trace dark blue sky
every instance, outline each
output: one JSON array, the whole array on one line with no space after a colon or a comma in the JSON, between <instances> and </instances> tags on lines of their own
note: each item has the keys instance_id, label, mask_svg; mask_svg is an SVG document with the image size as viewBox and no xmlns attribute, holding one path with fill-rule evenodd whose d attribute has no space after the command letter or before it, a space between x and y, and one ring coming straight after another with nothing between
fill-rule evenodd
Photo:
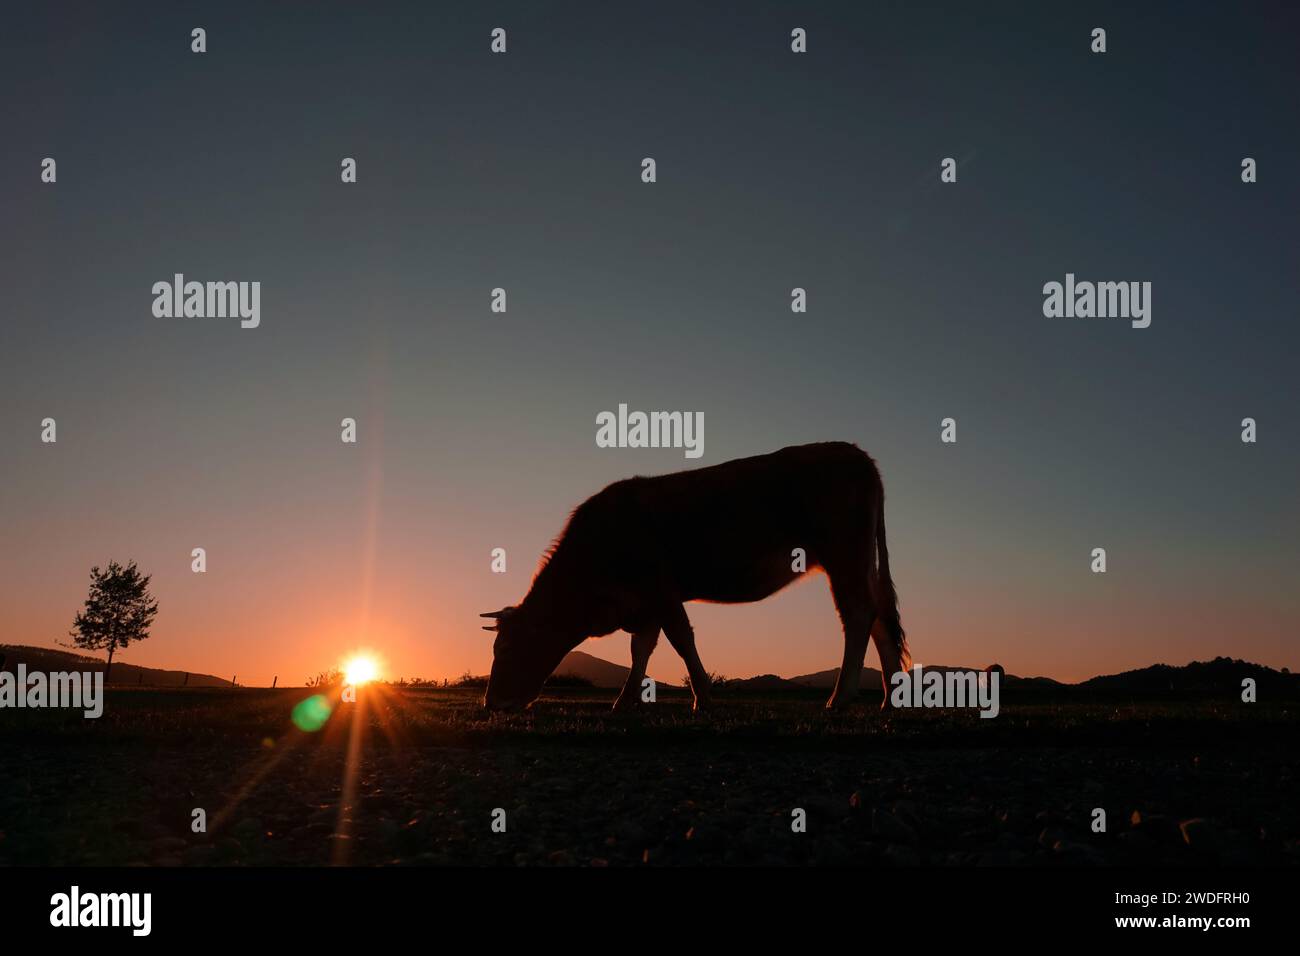
<instances>
[{"instance_id":1,"label":"dark blue sky","mask_svg":"<svg viewBox=\"0 0 1300 956\"><path fill-rule=\"evenodd\" d=\"M261 677L322 668L357 643L379 647L396 673L442 676L484 670L491 653L473 615L517 599L571 506L615 478L709 464L817 439L855 440L877 458L886 482L893 567L917 659L1073 677L1224 653L1294 667L1299 607L1297 406L1299 15L1282 4L1041 5L811 4L155 4L37 4L5 14L1 56L4 321L0 328L1 640L47 644L67 631L91 564L133 557L154 574L163 613L137 661ZM820 582L754 607L694 610L705 665L728 674L808 672L838 663L838 623ZM261 281L262 326L242 331L234 319L155 319L150 286L178 271L193 279ZM1143 331L1120 319L1045 319L1041 287L1070 271L1082 279L1151 281L1154 321ZM618 406L703 412L706 453L595 448L595 415ZM682 667L662 650L650 670L677 680ZM338 442L341 417L359 419L359 445ZM508 54L487 52L494 26L509 30ZM507 288L509 313L489 313L489 290ZM342 157L358 159L359 183L338 182ZM43 417L58 419L58 445L38 442ZM509 574L489 574L488 552L509 552ZM1091 548L1108 549L1107 575L1089 573ZM194 546L208 548L210 572L190 574ZM789 312L792 287L808 289L808 314ZM959 160L957 184L939 183L939 161ZM788 51L794 26L808 29L809 53ZM58 184L38 181L43 157L58 159ZM207 28L209 53L190 53L192 27ZM1240 182L1242 157L1259 161L1259 183ZM940 444L939 421L957 419L958 443ZM1258 444L1239 441L1244 416L1259 421ZM1108 29L1108 53L1088 51L1095 26ZM639 182L644 156L657 159L658 183ZM609 639L595 653L623 661L625 643Z\"/></svg>"}]
</instances>

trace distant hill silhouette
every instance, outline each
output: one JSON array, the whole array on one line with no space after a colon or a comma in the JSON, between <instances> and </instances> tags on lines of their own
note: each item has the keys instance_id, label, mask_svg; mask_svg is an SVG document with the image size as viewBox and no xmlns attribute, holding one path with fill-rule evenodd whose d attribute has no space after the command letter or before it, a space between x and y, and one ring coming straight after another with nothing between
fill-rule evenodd
<instances>
[{"instance_id":1,"label":"distant hill silhouette","mask_svg":"<svg viewBox=\"0 0 1300 956\"><path fill-rule=\"evenodd\" d=\"M630 671L629 667L613 663L581 651L571 651L564 658L554 673L558 676L575 676L591 681L593 686L601 688L623 688ZM657 686L671 688L677 686L657 680Z\"/></svg>"},{"instance_id":2,"label":"distant hill silhouette","mask_svg":"<svg viewBox=\"0 0 1300 956\"><path fill-rule=\"evenodd\" d=\"M1193 695L1240 696L1242 679L1253 678L1262 699L1300 698L1300 676L1249 662L1224 657L1178 666L1159 664L1116 674L1097 676L1072 685L1044 677L1022 677L1004 674L1004 687L1074 694L1125 695ZM21 661L29 670L52 671L85 670L102 671L106 663L101 659L63 650L22 645L0 644L0 653L6 657L0 670L14 672ZM630 668L578 650L567 654L554 674L582 678L598 688L617 689L624 685ZM767 674L725 681L727 690L757 693L776 691L833 688L838 674L838 667L788 678ZM143 667L115 660L110 678L110 685L183 686L186 672ZM210 675L190 672L188 687L230 687L230 681ZM880 671L864 666L861 687L874 692L881 687ZM946 672L984 669L923 664L925 669ZM658 681L658 687L676 689L679 685Z\"/></svg>"},{"instance_id":3,"label":"distant hill silhouette","mask_svg":"<svg viewBox=\"0 0 1300 956\"><path fill-rule=\"evenodd\" d=\"M556 676L577 676L591 681L593 686L603 688L622 688L630 670L627 666L620 665L581 651L574 651L567 654L555 671ZM757 675L752 677L727 679L724 684L728 689L749 692L833 688L838 675L838 668L786 678L771 674ZM862 688L875 690L881 686L881 676L878 670L864 666L862 680ZM1005 674L1006 682L1042 683L1046 686L1063 686L1048 678L1022 678ZM926 670L949 671L964 671L981 669L930 665L925 665ZM678 685L659 682L659 686L672 688Z\"/></svg>"},{"instance_id":4,"label":"distant hill silhouette","mask_svg":"<svg viewBox=\"0 0 1300 956\"><path fill-rule=\"evenodd\" d=\"M1277 671L1262 665L1223 657L1211 661L1190 663L1181 667L1159 664L1118 674L1094 677L1075 686L1087 690L1110 693L1240 694L1243 678L1253 678L1260 693L1263 697L1300 696L1300 675Z\"/></svg>"},{"instance_id":5,"label":"distant hill silhouette","mask_svg":"<svg viewBox=\"0 0 1300 956\"><path fill-rule=\"evenodd\" d=\"M805 687L810 687L822 689L829 689L834 687L839 673L839 667L798 676L789 679L788 683ZM867 667L863 667L860 686L867 688L880 686L881 677L879 670Z\"/></svg>"},{"instance_id":6,"label":"distant hill silhouette","mask_svg":"<svg viewBox=\"0 0 1300 956\"><path fill-rule=\"evenodd\" d=\"M1097 677L1075 684L1065 683L1046 677L1026 677L1003 673L1002 686L1009 690L1066 694L1188 694L1240 695L1242 678L1253 677L1262 696L1275 698L1300 697L1300 676L1274 670L1262 665L1220 658L1207 662L1194 662L1181 666L1159 664L1137 670ZM838 667L788 678L770 674L726 680L724 686L727 690L748 693L833 688L838 675ZM622 688L630 668L576 650L565 657L556 673L582 676L600 688ZM864 666L861 685L864 690L877 691L881 686L880 671ZM921 663L926 671L981 671L985 669Z\"/></svg>"},{"instance_id":7,"label":"distant hill silhouette","mask_svg":"<svg viewBox=\"0 0 1300 956\"><path fill-rule=\"evenodd\" d=\"M840 669L834 668L791 678L785 683L799 686L826 689L834 688ZM1022 677L1010 674L1004 674L1002 680L1006 686L1016 685L1035 686L1046 688L1066 686L1050 678L1042 677ZM862 672L861 687L865 689L875 689L881 687L881 673L874 668L864 667ZM945 673L952 671L980 671L982 668L927 664L922 662L923 668L927 671L934 671Z\"/></svg>"},{"instance_id":8,"label":"distant hill silhouette","mask_svg":"<svg viewBox=\"0 0 1300 956\"><path fill-rule=\"evenodd\" d=\"M724 686L730 690L739 690L758 693L777 690L800 689L811 685L800 684L793 680L785 679L773 674L767 674L743 679L729 679L724 682Z\"/></svg>"},{"instance_id":9,"label":"distant hill silhouette","mask_svg":"<svg viewBox=\"0 0 1300 956\"><path fill-rule=\"evenodd\" d=\"M18 664L23 662L29 671L55 672L62 671L103 671L106 667L103 659L62 650L21 645L0 645L0 652L5 658L0 670L15 672ZM210 687L230 687L230 681L205 674L190 673L187 685L185 678L186 672L143 667L115 660L108 681L109 686L124 685Z\"/></svg>"}]
</instances>

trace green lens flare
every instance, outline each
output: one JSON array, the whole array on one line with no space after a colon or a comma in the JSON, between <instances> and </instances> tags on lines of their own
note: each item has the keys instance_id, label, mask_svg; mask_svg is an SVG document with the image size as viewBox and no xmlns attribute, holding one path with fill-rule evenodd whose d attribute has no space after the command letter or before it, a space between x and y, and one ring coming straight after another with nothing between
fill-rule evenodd
<instances>
[{"instance_id":1,"label":"green lens flare","mask_svg":"<svg viewBox=\"0 0 1300 956\"><path fill-rule=\"evenodd\" d=\"M332 708L327 698L322 695L314 695L296 704L292 712L291 719L295 726L306 732L315 732L322 728L332 714Z\"/></svg>"}]
</instances>

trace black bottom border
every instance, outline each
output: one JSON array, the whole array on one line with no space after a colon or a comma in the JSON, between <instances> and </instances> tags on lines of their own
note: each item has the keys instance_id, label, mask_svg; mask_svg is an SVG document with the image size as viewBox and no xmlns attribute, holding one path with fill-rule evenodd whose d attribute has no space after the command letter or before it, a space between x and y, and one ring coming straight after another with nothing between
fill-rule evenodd
<instances>
[{"instance_id":1,"label":"black bottom border","mask_svg":"<svg viewBox=\"0 0 1300 956\"><path fill-rule=\"evenodd\" d=\"M1237 938L1231 934L1284 932L1294 922L1300 870L1292 869L762 869L443 869L439 868L95 869L0 868L6 941L35 936L90 942L135 936L129 927L51 926L57 894L137 893L150 893L150 939L186 943L255 940L370 944L415 933L472 933L493 942L599 938L602 933L673 937L693 928L771 945L772 929L856 936L865 944L897 931L936 940L990 941L1027 930L1054 933L1055 940L1083 935ZM1224 925L1216 921L1243 918L1248 925ZM1154 920L1146 925L1119 924L1123 920Z\"/></svg>"}]
</instances>

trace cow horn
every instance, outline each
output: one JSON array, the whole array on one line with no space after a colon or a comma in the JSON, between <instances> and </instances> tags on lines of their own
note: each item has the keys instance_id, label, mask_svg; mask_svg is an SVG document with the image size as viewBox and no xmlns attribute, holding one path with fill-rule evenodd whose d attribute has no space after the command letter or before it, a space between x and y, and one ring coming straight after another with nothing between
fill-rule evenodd
<instances>
[{"instance_id":1,"label":"cow horn","mask_svg":"<svg viewBox=\"0 0 1300 956\"><path fill-rule=\"evenodd\" d=\"M515 608L511 606L506 606L496 611L483 613L479 615L480 617L500 620L508 616L514 612Z\"/></svg>"}]
</instances>

